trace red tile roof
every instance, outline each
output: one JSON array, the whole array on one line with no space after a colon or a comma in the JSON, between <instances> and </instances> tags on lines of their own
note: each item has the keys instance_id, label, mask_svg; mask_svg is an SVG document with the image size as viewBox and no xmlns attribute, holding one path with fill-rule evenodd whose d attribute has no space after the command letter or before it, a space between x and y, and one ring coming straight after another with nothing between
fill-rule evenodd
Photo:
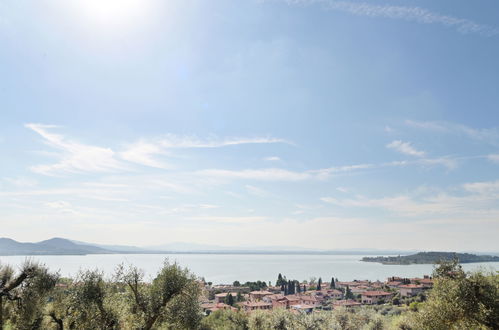
<instances>
[{"instance_id":1,"label":"red tile roof","mask_svg":"<svg viewBox=\"0 0 499 330\"><path fill-rule=\"evenodd\" d=\"M381 291L367 291L362 294L364 296L385 296L392 295L392 293Z\"/></svg>"}]
</instances>

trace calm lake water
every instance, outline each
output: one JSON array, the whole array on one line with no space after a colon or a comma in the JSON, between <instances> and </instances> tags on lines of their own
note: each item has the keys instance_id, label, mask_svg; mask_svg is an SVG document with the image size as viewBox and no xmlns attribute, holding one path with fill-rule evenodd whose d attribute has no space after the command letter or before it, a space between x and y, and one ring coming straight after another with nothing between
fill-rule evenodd
<instances>
[{"instance_id":1,"label":"calm lake water","mask_svg":"<svg viewBox=\"0 0 499 330\"><path fill-rule=\"evenodd\" d=\"M216 284L231 283L237 279L241 282L261 280L274 282L280 272L289 279L307 280L313 277L321 277L325 281L329 281L332 276L344 281L356 279L383 280L390 276L413 277L421 277L426 274L431 274L434 265L384 265L377 263L363 262L359 260L365 255L257 255L253 254L241 255L213 254L130 254L124 255L118 254L112 255L58 256L38 256L34 257L18 256L0 256L0 264L18 265L28 258L40 261L53 270L59 270L62 276L73 276L81 269L100 269L108 275L112 275L116 266L121 263L132 264L144 270L148 277L153 276L160 268L165 257L176 261L184 267L188 267L192 272L201 277ZM464 264L463 268L467 271L482 268L499 271L499 262L489 262L481 263Z\"/></svg>"}]
</instances>

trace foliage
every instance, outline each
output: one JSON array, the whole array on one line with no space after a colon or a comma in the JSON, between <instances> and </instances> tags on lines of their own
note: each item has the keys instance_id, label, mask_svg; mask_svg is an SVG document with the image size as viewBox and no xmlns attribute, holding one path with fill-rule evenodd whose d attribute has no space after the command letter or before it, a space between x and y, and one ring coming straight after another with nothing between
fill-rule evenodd
<instances>
[{"instance_id":1,"label":"foliage","mask_svg":"<svg viewBox=\"0 0 499 330\"><path fill-rule=\"evenodd\" d=\"M48 295L55 285L59 276L57 273L50 273L46 267L37 263L27 260L21 267L18 273L12 267L0 265L0 328L2 328L6 321L16 324L20 328L39 328L43 320L43 308Z\"/></svg>"},{"instance_id":2,"label":"foliage","mask_svg":"<svg viewBox=\"0 0 499 330\"><path fill-rule=\"evenodd\" d=\"M457 258L460 263L483 262L499 262L499 256L481 255L477 255L466 253L442 252L420 252L413 255L385 257L380 256L376 257L366 257L362 258L362 261L371 262L379 262L385 264L433 264L442 261L450 261Z\"/></svg>"},{"instance_id":3,"label":"foliage","mask_svg":"<svg viewBox=\"0 0 499 330\"><path fill-rule=\"evenodd\" d=\"M465 273L456 260L441 262L436 268L433 275L435 280L434 287L428 294L399 300L408 303L409 307L402 305L364 306L353 309L316 310L309 314L287 309L278 309L248 313L230 310L218 310L203 318L199 308L200 285L189 271L166 261L156 276L149 281L145 281L143 272L134 267L119 266L115 276L111 282L98 270L81 272L73 279L59 279L57 274L50 273L45 267L28 261L16 272L12 267L0 266L0 324L2 329L156 329L249 330L280 329L315 330L324 329L351 330L355 329L368 330L397 329L401 330L452 329L499 329L499 275L484 271ZM299 289L298 281L285 281L286 290ZM236 300L231 294L227 298L228 303L236 306L241 297L239 293ZM263 288L266 282L248 282ZM345 290L347 296L352 295L348 286Z\"/></svg>"},{"instance_id":4,"label":"foliage","mask_svg":"<svg viewBox=\"0 0 499 330\"><path fill-rule=\"evenodd\" d=\"M249 282L251 281L245 282L243 286L251 288L250 289L250 291L256 291L267 288L267 284L265 281L261 281L259 280L255 282Z\"/></svg>"},{"instance_id":5,"label":"foliage","mask_svg":"<svg viewBox=\"0 0 499 330\"><path fill-rule=\"evenodd\" d=\"M435 270L434 274L436 278L434 287L429 294L427 301L421 304L418 312L411 315L413 329L499 329L499 276L491 272L478 271L467 275L455 260L448 262L442 262Z\"/></svg>"},{"instance_id":6,"label":"foliage","mask_svg":"<svg viewBox=\"0 0 499 330\"><path fill-rule=\"evenodd\" d=\"M200 313L198 304L199 288L194 278L187 269L183 269L175 263L171 264L166 260L164 266L150 284L144 283L144 273L136 267L131 266L126 270L123 264L118 267L116 275L116 279L125 289L125 298L127 302L129 317L128 321L132 324L134 328L145 329L152 329L156 324L164 322L173 325L178 329L189 329L197 327L200 320Z\"/></svg>"}]
</instances>

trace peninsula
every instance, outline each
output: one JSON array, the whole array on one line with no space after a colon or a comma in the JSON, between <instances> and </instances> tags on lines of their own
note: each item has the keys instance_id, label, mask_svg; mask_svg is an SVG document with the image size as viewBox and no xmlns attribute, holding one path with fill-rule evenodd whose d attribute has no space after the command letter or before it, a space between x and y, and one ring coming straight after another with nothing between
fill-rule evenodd
<instances>
[{"instance_id":1,"label":"peninsula","mask_svg":"<svg viewBox=\"0 0 499 330\"><path fill-rule=\"evenodd\" d=\"M398 256L390 256L364 257L360 260L367 262L376 262L388 265L398 265L421 264L433 264L443 260L448 261L457 258L460 263L490 262L499 262L499 256L483 255L478 255L467 253L443 252L420 252L412 255Z\"/></svg>"}]
</instances>

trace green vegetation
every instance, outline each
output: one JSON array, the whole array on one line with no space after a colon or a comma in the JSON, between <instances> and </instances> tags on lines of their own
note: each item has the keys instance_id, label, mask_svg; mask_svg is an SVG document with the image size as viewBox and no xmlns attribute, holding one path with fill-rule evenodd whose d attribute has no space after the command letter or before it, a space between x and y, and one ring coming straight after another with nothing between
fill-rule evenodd
<instances>
[{"instance_id":1,"label":"green vegetation","mask_svg":"<svg viewBox=\"0 0 499 330\"><path fill-rule=\"evenodd\" d=\"M17 273L11 267L0 265L0 329L166 329L198 329L201 316L198 299L200 292L199 284L189 272L175 264L165 263L151 283L145 282L143 272L134 267L119 266L113 280L106 280L100 271L89 271L81 272L73 279L60 280L58 274L50 273L44 266L31 262L26 262Z\"/></svg>"},{"instance_id":2,"label":"green vegetation","mask_svg":"<svg viewBox=\"0 0 499 330\"><path fill-rule=\"evenodd\" d=\"M366 257L362 258L362 261L369 262L377 262L385 264L403 265L410 264L434 264L443 261L450 261L457 258L460 263L487 262L499 262L499 256L481 255L477 255L466 253L440 252L421 252L413 255L390 257L385 257L381 256L375 257Z\"/></svg>"},{"instance_id":3,"label":"green vegetation","mask_svg":"<svg viewBox=\"0 0 499 330\"><path fill-rule=\"evenodd\" d=\"M11 267L0 264L0 329L144 329L256 330L273 329L317 330L322 329L397 329L402 330L499 329L499 275L493 272L479 271L465 274L457 260L440 262L433 272L434 288L418 296L407 298L394 297L391 304L327 310L328 305L309 314L283 309L247 313L240 310L218 310L204 317L200 310L201 283L187 270L166 261L161 269L151 281L145 281L143 272L135 267L119 266L112 278L106 279L103 273L96 270L80 272L74 279L61 279L57 273L51 273L45 266L32 262L25 262L17 272ZM242 297L239 293L236 298L229 294L227 304L237 306ZM295 281L286 281L288 289L300 287Z\"/></svg>"}]
</instances>

